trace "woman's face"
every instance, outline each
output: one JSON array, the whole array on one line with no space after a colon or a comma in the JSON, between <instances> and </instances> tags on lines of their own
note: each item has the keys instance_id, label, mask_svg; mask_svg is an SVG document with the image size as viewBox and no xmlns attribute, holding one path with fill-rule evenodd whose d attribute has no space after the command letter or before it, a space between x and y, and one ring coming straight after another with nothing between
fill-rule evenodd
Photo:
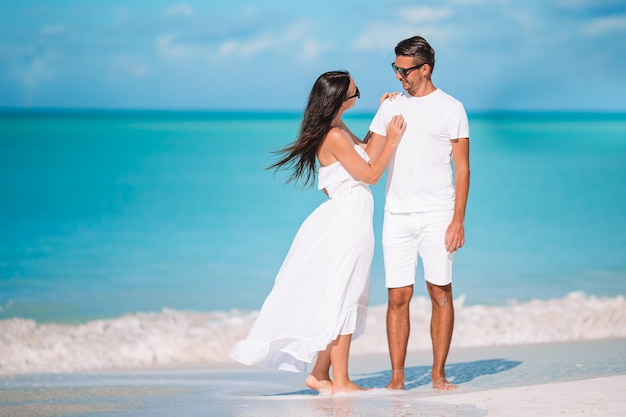
<instances>
[{"instance_id":1,"label":"woman's face","mask_svg":"<svg viewBox=\"0 0 626 417\"><path fill-rule=\"evenodd\" d=\"M356 104L356 100L360 97L360 93L357 86L352 78L350 78L350 83L348 88L346 97L344 100L343 104L346 110L347 109L352 107Z\"/></svg>"}]
</instances>

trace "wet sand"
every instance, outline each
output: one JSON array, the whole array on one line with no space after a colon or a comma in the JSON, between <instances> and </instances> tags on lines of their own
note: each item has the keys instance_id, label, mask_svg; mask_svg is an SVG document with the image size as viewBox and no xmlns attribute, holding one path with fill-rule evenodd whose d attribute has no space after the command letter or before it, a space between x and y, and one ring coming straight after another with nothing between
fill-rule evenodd
<instances>
[{"instance_id":1,"label":"wet sand","mask_svg":"<svg viewBox=\"0 0 626 417\"><path fill-rule=\"evenodd\" d=\"M599 416L626 416L626 338L593 341L455 349L450 354L446 371L450 380L460 385L457 390L450 392L437 391L430 387L430 351L411 352L407 360L407 391L389 391L384 388L390 373L387 355L354 355L351 362L351 376L358 384L373 389L360 393L321 397L304 385L305 374L261 370L232 363L220 369L195 368L158 370L130 370L110 372L7 375L0 377L0 416L242 416L258 417L281 416L448 416L563 416L576 415Z\"/></svg>"}]
</instances>

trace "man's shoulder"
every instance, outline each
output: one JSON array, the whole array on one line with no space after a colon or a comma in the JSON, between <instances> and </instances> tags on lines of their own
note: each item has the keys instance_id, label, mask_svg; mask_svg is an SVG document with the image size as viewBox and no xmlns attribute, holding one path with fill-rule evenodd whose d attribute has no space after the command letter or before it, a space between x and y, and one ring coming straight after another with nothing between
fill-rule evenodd
<instances>
[{"instance_id":1,"label":"man's shoulder","mask_svg":"<svg viewBox=\"0 0 626 417\"><path fill-rule=\"evenodd\" d=\"M410 106L412 102L410 96L405 92L403 92L392 98L388 98L381 103L379 109L388 112L396 112L406 107L406 106Z\"/></svg>"},{"instance_id":2,"label":"man's shoulder","mask_svg":"<svg viewBox=\"0 0 626 417\"><path fill-rule=\"evenodd\" d=\"M439 89L437 96L436 106L442 114L447 115L444 117L448 118L467 117L466 111L464 106L462 102L449 94Z\"/></svg>"},{"instance_id":3,"label":"man's shoulder","mask_svg":"<svg viewBox=\"0 0 626 417\"><path fill-rule=\"evenodd\" d=\"M462 106L462 102L458 99L440 89L438 89L438 91L437 98L442 101L444 102Z\"/></svg>"},{"instance_id":4,"label":"man's shoulder","mask_svg":"<svg viewBox=\"0 0 626 417\"><path fill-rule=\"evenodd\" d=\"M398 92L398 94L393 97L386 98L381 104L382 105L388 106L392 105L396 105L399 103L401 103L409 101L410 97L406 92Z\"/></svg>"}]
</instances>

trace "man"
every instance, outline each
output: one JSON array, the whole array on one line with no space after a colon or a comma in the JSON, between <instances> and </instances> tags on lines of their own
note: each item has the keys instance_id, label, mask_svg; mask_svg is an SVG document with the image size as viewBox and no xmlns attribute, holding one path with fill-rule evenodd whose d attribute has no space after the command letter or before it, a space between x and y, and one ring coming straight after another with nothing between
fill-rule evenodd
<instances>
[{"instance_id":1,"label":"man","mask_svg":"<svg viewBox=\"0 0 626 417\"><path fill-rule=\"evenodd\" d=\"M389 166L382 240L386 280L388 291L387 331L393 373L387 389L404 389L404 369L410 326L409 306L412 296L418 257L422 258L427 289L432 303L431 330L433 353L432 383L434 388L448 390L457 388L446 379L444 368L453 332L454 312L452 293L452 265L455 251L464 246L464 221L469 185L469 129L467 116L462 103L435 87L431 79L435 61L435 52L424 38L417 36L399 42L395 49L396 58L391 66L406 93L383 102L370 125L370 145L382 147L387 124L395 114L402 114L408 126Z\"/></svg>"}]
</instances>

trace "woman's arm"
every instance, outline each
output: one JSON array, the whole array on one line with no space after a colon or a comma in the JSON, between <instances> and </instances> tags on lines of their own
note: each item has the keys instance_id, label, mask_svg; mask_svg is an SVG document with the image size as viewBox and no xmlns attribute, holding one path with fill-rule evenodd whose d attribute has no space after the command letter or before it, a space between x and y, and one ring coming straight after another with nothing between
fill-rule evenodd
<instances>
[{"instance_id":1,"label":"woman's arm","mask_svg":"<svg viewBox=\"0 0 626 417\"><path fill-rule=\"evenodd\" d=\"M372 132L368 131L368 132L362 140L351 131L347 126L343 120L341 120L342 126L341 126L344 130L348 132L352 139L355 144L358 144L366 148L371 138ZM385 92L379 99L380 105L387 99L393 100L396 96L400 94L399 92ZM370 159L372 156L370 154Z\"/></svg>"},{"instance_id":2,"label":"woman's arm","mask_svg":"<svg viewBox=\"0 0 626 417\"><path fill-rule=\"evenodd\" d=\"M354 144L358 144L361 145L365 143L349 129L343 120L341 120L341 128L347 132L350 136Z\"/></svg>"},{"instance_id":3,"label":"woman's arm","mask_svg":"<svg viewBox=\"0 0 626 417\"><path fill-rule=\"evenodd\" d=\"M324 152L330 152L355 179L371 184L376 184L384 172L404 132L406 125L402 116L398 115L392 118L387 128L387 136L385 142L376 146L381 146L381 151L376 159L368 163L354 150L354 143L351 137L348 133L344 133L341 129L331 129L324 141L322 145Z\"/></svg>"}]
</instances>

